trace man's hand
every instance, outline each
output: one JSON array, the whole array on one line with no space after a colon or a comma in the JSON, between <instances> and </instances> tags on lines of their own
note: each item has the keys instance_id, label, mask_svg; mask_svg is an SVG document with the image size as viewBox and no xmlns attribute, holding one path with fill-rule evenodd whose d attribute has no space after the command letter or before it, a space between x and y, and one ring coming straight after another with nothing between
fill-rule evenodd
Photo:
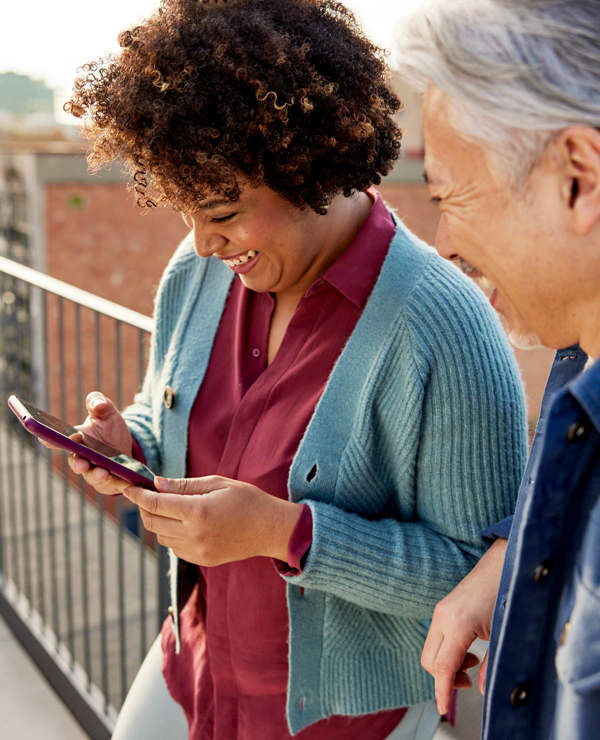
<instances>
[{"instance_id":1,"label":"man's hand","mask_svg":"<svg viewBox=\"0 0 600 740\"><path fill-rule=\"evenodd\" d=\"M468 688L472 684L465 670L477 664L478 658L467 651L476 638L489 639L492 619L507 543L507 539L497 539L469 574L443 599L435 607L432 622L425 643L421 659L422 666L435 678L435 695L439 713L444 715L449 709L453 688ZM483 694L487 665L487 652L479 672L479 689Z\"/></svg>"},{"instance_id":2,"label":"man's hand","mask_svg":"<svg viewBox=\"0 0 600 740\"><path fill-rule=\"evenodd\" d=\"M257 556L266 556L286 561L289 541L302 509L300 505L272 496L253 485L219 476L207 476L200 478L167 479L156 477L155 484L158 494L132 485L124 491L124 495L139 507L142 520L146 529L155 533L160 544L171 548L176 555L189 562L207 566L213 566Z\"/></svg>"}]
</instances>

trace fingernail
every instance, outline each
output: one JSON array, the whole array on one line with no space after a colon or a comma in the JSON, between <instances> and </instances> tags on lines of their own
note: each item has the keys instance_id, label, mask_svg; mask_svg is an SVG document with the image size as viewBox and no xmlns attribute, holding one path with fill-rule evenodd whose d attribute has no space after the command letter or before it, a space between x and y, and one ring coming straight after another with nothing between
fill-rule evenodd
<instances>
[{"instance_id":1,"label":"fingernail","mask_svg":"<svg viewBox=\"0 0 600 740\"><path fill-rule=\"evenodd\" d=\"M95 397L91 402L90 406L92 407L90 408L94 408L101 404L105 403L106 399L103 397Z\"/></svg>"},{"instance_id":2,"label":"fingernail","mask_svg":"<svg viewBox=\"0 0 600 740\"><path fill-rule=\"evenodd\" d=\"M155 476L155 485L158 487L163 486L167 487L169 483L169 479L159 476Z\"/></svg>"}]
</instances>

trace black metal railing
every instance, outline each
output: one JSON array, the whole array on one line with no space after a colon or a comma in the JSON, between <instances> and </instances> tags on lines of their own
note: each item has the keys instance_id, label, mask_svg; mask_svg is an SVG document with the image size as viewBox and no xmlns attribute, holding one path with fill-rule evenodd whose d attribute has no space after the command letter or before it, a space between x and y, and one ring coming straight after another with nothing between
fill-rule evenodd
<instances>
[{"instance_id":1,"label":"black metal railing","mask_svg":"<svg viewBox=\"0 0 600 740\"><path fill-rule=\"evenodd\" d=\"M65 454L45 449L21 427L6 405L6 397L14 392L73 424L84 419L84 396L90 389L100 389L120 407L131 399L143 376L151 319L0 256L0 612L56 690L92 738L108 738L128 688L167 611L166 551L143 532L137 513L122 497L103 497L70 472Z\"/></svg>"}]
</instances>

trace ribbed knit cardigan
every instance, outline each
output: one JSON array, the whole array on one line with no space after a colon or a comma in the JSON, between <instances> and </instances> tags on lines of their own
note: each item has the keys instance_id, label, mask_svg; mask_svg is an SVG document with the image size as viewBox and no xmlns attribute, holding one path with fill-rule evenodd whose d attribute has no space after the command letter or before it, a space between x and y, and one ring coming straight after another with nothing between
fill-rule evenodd
<instances>
[{"instance_id":1,"label":"ribbed knit cardigan","mask_svg":"<svg viewBox=\"0 0 600 740\"><path fill-rule=\"evenodd\" d=\"M290 628L289 647L288 723L293 734L319 719L332 715L358 715L426 701L434 697L433 682L420 665L420 654L434 605L468 572L482 552L481 530L512 512L526 455L524 399L518 370L497 319L478 288L398 223L394 238L366 307L334 368L295 457L289 474L289 498L310 505L313 518L313 540L302 575L286 578ZM201 259L195 254L192 237L185 238L165 270L158 292L149 366L143 387L125 416L153 471L169 477L185 476L189 414L203 377L234 273L215 258ZM173 605L177 601L176 558L172 554L171 580ZM162 403L165 386L173 388L176 402L169 409ZM179 643L177 608L172 624Z\"/></svg>"}]
</instances>

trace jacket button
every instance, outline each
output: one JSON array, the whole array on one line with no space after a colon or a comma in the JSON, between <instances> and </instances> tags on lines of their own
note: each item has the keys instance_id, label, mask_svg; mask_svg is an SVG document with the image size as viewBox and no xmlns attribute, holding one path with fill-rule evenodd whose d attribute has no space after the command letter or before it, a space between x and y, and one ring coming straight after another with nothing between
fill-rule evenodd
<instances>
[{"instance_id":1,"label":"jacket button","mask_svg":"<svg viewBox=\"0 0 600 740\"><path fill-rule=\"evenodd\" d=\"M169 386L166 386L163 393L163 399L164 405L167 409L171 409L175 402L175 394L173 388Z\"/></svg>"},{"instance_id":2,"label":"jacket button","mask_svg":"<svg viewBox=\"0 0 600 740\"><path fill-rule=\"evenodd\" d=\"M580 422L575 422L570 426L568 431L567 438L569 442L573 442L580 441L585 435L587 431L586 427Z\"/></svg>"},{"instance_id":3,"label":"jacket button","mask_svg":"<svg viewBox=\"0 0 600 740\"><path fill-rule=\"evenodd\" d=\"M534 571L534 581L537 583L541 583L546 580L549 575L551 571L552 566L550 561L545 561L537 566Z\"/></svg>"},{"instance_id":4,"label":"jacket button","mask_svg":"<svg viewBox=\"0 0 600 740\"><path fill-rule=\"evenodd\" d=\"M520 684L518 684L513 690L510 695L510 701L512 705L517 707L525 705L529 703L531 696L531 685L528 681Z\"/></svg>"}]
</instances>

